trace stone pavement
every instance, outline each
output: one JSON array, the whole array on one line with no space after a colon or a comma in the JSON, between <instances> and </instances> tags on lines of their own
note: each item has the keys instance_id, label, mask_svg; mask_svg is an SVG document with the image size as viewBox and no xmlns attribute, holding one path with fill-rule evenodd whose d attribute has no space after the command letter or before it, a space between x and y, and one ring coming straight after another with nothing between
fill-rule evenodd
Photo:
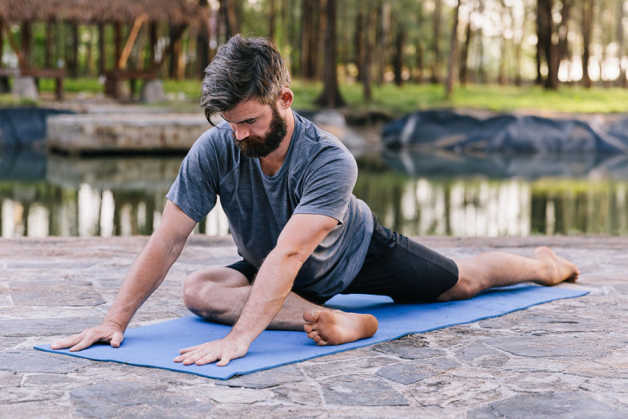
<instances>
[{"instance_id":1,"label":"stone pavement","mask_svg":"<svg viewBox=\"0 0 628 419\"><path fill-rule=\"evenodd\" d=\"M550 243L558 253L579 262L582 274L578 285L592 291L588 296L549 303L500 317L407 337L398 340L222 381L167 371L79 359L33 351L33 344L47 343L100 322L116 293L126 271L147 238L143 237L122 238L61 238L0 240L0 418L37 417L343 417L439 417L495 418L499 417L606 418L628 417L628 251L628 238L562 238L548 237L487 239L427 238L421 241L455 258L495 248L530 255L534 246ZM181 301L181 283L187 274L209 265L230 263L237 258L231 239L193 236L162 286L136 314L132 326L187 315Z\"/></svg>"}]
</instances>

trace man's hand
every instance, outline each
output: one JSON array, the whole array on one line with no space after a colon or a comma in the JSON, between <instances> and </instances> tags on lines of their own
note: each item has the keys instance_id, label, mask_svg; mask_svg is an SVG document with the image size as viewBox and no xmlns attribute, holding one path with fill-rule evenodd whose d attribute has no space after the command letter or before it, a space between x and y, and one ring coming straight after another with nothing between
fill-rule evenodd
<instances>
[{"instance_id":1,"label":"man's hand","mask_svg":"<svg viewBox=\"0 0 628 419\"><path fill-rule=\"evenodd\" d=\"M119 326L112 323L104 323L98 326L86 329L82 332L59 341L51 345L52 349L62 349L70 347L70 352L79 351L89 347L97 342L108 342L111 346L115 348L119 347L123 339L123 330Z\"/></svg>"},{"instance_id":2,"label":"man's hand","mask_svg":"<svg viewBox=\"0 0 628 419\"><path fill-rule=\"evenodd\" d=\"M192 365L190 364L202 365L219 361L216 366L225 366L233 359L244 357L248 351L250 344L248 340L234 338L229 335L224 338L217 340L204 343L196 346L185 348L180 350L180 355L175 358L173 362L181 362L185 365Z\"/></svg>"}]
</instances>

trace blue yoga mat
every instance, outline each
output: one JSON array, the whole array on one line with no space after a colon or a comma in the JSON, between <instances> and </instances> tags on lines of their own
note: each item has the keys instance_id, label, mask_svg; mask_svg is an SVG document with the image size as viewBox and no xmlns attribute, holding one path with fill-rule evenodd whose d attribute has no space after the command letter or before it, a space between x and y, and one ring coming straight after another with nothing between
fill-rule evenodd
<instances>
[{"instance_id":1,"label":"blue yoga mat","mask_svg":"<svg viewBox=\"0 0 628 419\"><path fill-rule=\"evenodd\" d=\"M254 341L245 357L231 361L226 367L219 367L214 364L199 366L194 365L186 366L172 361L180 349L224 337L230 330L230 326L206 322L195 316L189 316L152 325L127 329L123 345L115 349L105 344L99 344L79 352L71 353L67 350L52 350L49 345L35 347L35 349L94 360L119 362L132 365L158 368L189 373L212 378L227 379L235 375L241 375L394 339L413 333L424 332L502 315L508 313L555 300L583 296L588 292L570 287L545 287L527 284L490 290L469 300L426 304L393 304L391 298L371 295L339 295L330 300L327 305L347 311L374 314L379 322L379 329L372 338L337 346L318 346L302 332L266 330Z\"/></svg>"}]
</instances>

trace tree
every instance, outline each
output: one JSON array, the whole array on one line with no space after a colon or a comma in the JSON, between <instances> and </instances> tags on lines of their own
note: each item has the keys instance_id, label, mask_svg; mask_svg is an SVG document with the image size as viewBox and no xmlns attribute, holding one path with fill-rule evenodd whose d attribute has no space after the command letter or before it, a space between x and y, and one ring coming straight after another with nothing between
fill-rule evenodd
<instances>
[{"instance_id":1,"label":"tree","mask_svg":"<svg viewBox=\"0 0 628 419\"><path fill-rule=\"evenodd\" d=\"M435 6L432 17L433 19L433 41L432 45L433 55L431 83L440 83L440 66L441 58L439 45L441 25L442 0L435 0Z\"/></svg>"},{"instance_id":2,"label":"tree","mask_svg":"<svg viewBox=\"0 0 628 419\"><path fill-rule=\"evenodd\" d=\"M199 0L199 4L208 15L201 14L196 41L196 56L198 69L198 73L201 79L203 78L205 69L209 63L209 24L208 20L210 11L208 0Z\"/></svg>"},{"instance_id":3,"label":"tree","mask_svg":"<svg viewBox=\"0 0 628 419\"><path fill-rule=\"evenodd\" d=\"M465 39L462 45L459 68L459 80L462 85L464 85L467 83L468 69L468 63L469 49L471 41L473 34L471 22L471 13L467 19L465 31Z\"/></svg>"},{"instance_id":4,"label":"tree","mask_svg":"<svg viewBox=\"0 0 628 419\"><path fill-rule=\"evenodd\" d=\"M450 41L450 47L448 63L448 69L445 87L445 95L447 99L451 98L453 91L454 77L456 65L456 60L458 44L458 36L459 12L461 0L457 0L457 2L453 12L451 36Z\"/></svg>"},{"instance_id":5,"label":"tree","mask_svg":"<svg viewBox=\"0 0 628 419\"><path fill-rule=\"evenodd\" d=\"M617 43L618 47L617 51L618 69L618 76L617 85L622 87L626 87L628 83L627 79L626 68L625 69L622 62L624 55L624 29L623 25L624 13L624 0L617 0L617 14L616 18L617 32Z\"/></svg>"},{"instance_id":6,"label":"tree","mask_svg":"<svg viewBox=\"0 0 628 419\"><path fill-rule=\"evenodd\" d=\"M323 81L324 84L323 91L316 101L317 105L334 108L344 106L345 102L340 93L338 85L337 76L336 47L336 0L326 0L326 4L324 9L324 13L327 23L325 33L325 49Z\"/></svg>"},{"instance_id":7,"label":"tree","mask_svg":"<svg viewBox=\"0 0 628 419\"><path fill-rule=\"evenodd\" d=\"M394 82L396 86L401 86L403 82L402 76L403 64L403 51L405 40L405 35L406 31L403 22L398 18L396 26L396 32L394 45L393 66Z\"/></svg>"},{"instance_id":8,"label":"tree","mask_svg":"<svg viewBox=\"0 0 628 419\"><path fill-rule=\"evenodd\" d=\"M582 33L583 41L582 64L582 83L586 88L590 88L592 84L589 72L590 49L591 45L592 25L594 13L593 0L582 0L581 6L582 18Z\"/></svg>"}]
</instances>

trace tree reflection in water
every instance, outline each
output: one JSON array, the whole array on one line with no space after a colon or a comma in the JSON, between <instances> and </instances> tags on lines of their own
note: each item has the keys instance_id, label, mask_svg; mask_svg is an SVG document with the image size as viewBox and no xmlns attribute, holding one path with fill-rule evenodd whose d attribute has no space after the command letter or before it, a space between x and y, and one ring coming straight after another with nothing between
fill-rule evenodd
<instances>
[{"instance_id":1,"label":"tree reflection in water","mask_svg":"<svg viewBox=\"0 0 628 419\"><path fill-rule=\"evenodd\" d=\"M532 234L628 234L628 163L624 156L541 157L537 156L468 156L404 152L362 157L359 161L360 173L354 194L366 201L384 224L407 235L502 236L508 235L525 236ZM176 176L182 157L89 158L79 159L29 152L25 155L2 155L0 162L0 225L2 237L148 235L158 225L169 185ZM216 235L229 234L228 220L218 205L197 227L196 233Z\"/></svg>"}]
</instances>

